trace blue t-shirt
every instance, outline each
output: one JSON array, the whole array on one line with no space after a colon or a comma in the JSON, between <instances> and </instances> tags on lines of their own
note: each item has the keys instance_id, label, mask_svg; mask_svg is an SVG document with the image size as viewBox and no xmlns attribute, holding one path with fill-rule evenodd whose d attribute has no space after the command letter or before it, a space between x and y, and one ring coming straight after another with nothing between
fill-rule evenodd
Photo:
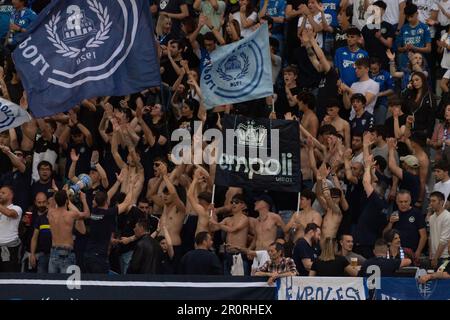
<instances>
[{"instance_id":1,"label":"blue t-shirt","mask_svg":"<svg viewBox=\"0 0 450 320\"><path fill-rule=\"evenodd\" d=\"M352 52L347 46L343 47L337 49L335 55L334 61L335 67L339 72L340 79L348 86L350 87L353 83L358 81L355 71L354 62L361 58L368 57L368 53L360 48L356 52Z\"/></svg>"},{"instance_id":2,"label":"blue t-shirt","mask_svg":"<svg viewBox=\"0 0 450 320\"><path fill-rule=\"evenodd\" d=\"M412 249L413 251L417 250L420 238L419 233L419 229L425 229L426 227L424 216L417 208L412 208L405 212L399 212L399 221L393 224L393 229L399 230L402 247Z\"/></svg>"},{"instance_id":3,"label":"blue t-shirt","mask_svg":"<svg viewBox=\"0 0 450 320\"><path fill-rule=\"evenodd\" d=\"M370 78L372 79L378 83L380 88L379 92L382 92L390 89L394 90L394 82L391 75L388 71L384 70L380 70L380 72L376 75L372 75L371 73ZM384 97L378 97L377 102L377 104L387 106L387 98L386 96Z\"/></svg>"},{"instance_id":4,"label":"blue t-shirt","mask_svg":"<svg viewBox=\"0 0 450 320\"><path fill-rule=\"evenodd\" d=\"M431 37L429 27L425 24L421 22L415 27L413 29L410 24L406 23L401 29L396 41L398 47L404 47L408 44L411 44L416 47L421 48L426 47L426 44L431 42ZM408 58L407 53L402 53L400 56L400 68L406 67L408 62Z\"/></svg>"},{"instance_id":5,"label":"blue t-shirt","mask_svg":"<svg viewBox=\"0 0 450 320\"><path fill-rule=\"evenodd\" d=\"M19 11L13 10L13 11L10 16L10 22L15 24L21 27L22 28L27 29L30 24L37 18L37 14L32 10L28 8L25 8ZM12 43L10 44L16 44L16 37L18 33L19 32L15 32L12 36Z\"/></svg>"},{"instance_id":6,"label":"blue t-shirt","mask_svg":"<svg viewBox=\"0 0 450 320\"><path fill-rule=\"evenodd\" d=\"M268 0L268 2L266 14L267 15L273 18L276 17L285 17L286 0ZM278 33L283 34L283 23L274 23L273 26L272 33ZM264 2L264 0L261 0L260 4L260 8L263 8Z\"/></svg>"},{"instance_id":7,"label":"blue t-shirt","mask_svg":"<svg viewBox=\"0 0 450 320\"><path fill-rule=\"evenodd\" d=\"M0 39L4 39L9 30L9 27L11 14L14 10L14 8L11 3L11 1L8 1L1 5L0 6Z\"/></svg>"},{"instance_id":8,"label":"blue t-shirt","mask_svg":"<svg viewBox=\"0 0 450 320\"><path fill-rule=\"evenodd\" d=\"M334 28L338 26L337 16L339 5L340 7L340 0L325 0L321 2L325 10L325 14L330 14L332 18L331 26Z\"/></svg>"}]
</instances>

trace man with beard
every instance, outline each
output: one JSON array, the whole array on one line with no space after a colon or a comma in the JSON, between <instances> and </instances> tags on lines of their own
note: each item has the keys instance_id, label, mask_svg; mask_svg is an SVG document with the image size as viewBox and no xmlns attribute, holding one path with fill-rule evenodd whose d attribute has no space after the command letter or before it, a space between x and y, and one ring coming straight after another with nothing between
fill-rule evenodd
<instances>
[{"instance_id":1,"label":"man with beard","mask_svg":"<svg viewBox=\"0 0 450 320\"><path fill-rule=\"evenodd\" d=\"M22 209L12 203L13 197L13 191L11 187L5 186L0 189L0 247L1 251L0 262L0 272L19 272L19 260L18 256L19 254L20 240L18 234L18 228L22 213Z\"/></svg>"},{"instance_id":2,"label":"man with beard","mask_svg":"<svg viewBox=\"0 0 450 320\"><path fill-rule=\"evenodd\" d=\"M48 201L47 196L43 193L37 193L35 200L35 206L37 214L33 222L34 228L34 232L31 241L30 258L30 266L34 269L37 265L37 273L48 273L48 267L52 242L52 238L49 221L47 216L48 210Z\"/></svg>"},{"instance_id":3,"label":"man with beard","mask_svg":"<svg viewBox=\"0 0 450 320\"><path fill-rule=\"evenodd\" d=\"M299 276L308 276L312 265L319 255L319 251L317 247L320 242L321 232L321 228L314 223L309 223L306 227L304 237L297 241L293 251L293 259L296 265L298 272Z\"/></svg>"}]
</instances>

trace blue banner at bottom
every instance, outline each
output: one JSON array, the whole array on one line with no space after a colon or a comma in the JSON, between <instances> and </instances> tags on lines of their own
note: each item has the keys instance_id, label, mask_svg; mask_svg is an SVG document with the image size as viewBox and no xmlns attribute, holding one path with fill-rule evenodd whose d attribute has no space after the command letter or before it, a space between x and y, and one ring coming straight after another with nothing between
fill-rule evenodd
<instances>
[{"instance_id":1,"label":"blue banner at bottom","mask_svg":"<svg viewBox=\"0 0 450 320\"><path fill-rule=\"evenodd\" d=\"M421 284L414 278L381 278L381 288L375 290L375 299L378 300L450 300L450 280L436 280L430 281L425 284Z\"/></svg>"}]
</instances>

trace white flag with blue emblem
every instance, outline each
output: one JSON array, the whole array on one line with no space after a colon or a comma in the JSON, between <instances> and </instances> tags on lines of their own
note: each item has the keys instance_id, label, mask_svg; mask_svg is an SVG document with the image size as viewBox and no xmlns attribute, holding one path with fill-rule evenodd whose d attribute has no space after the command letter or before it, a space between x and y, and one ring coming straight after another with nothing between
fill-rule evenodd
<instances>
[{"instance_id":1,"label":"white flag with blue emblem","mask_svg":"<svg viewBox=\"0 0 450 320\"><path fill-rule=\"evenodd\" d=\"M272 72L271 61L269 47L269 36L267 24L264 24L249 36L237 42L220 47L211 53L209 59L204 60L201 78L201 88L206 108L210 109L216 106L237 103L266 97L273 95Z\"/></svg>"},{"instance_id":2,"label":"white flag with blue emblem","mask_svg":"<svg viewBox=\"0 0 450 320\"><path fill-rule=\"evenodd\" d=\"M0 132L6 131L6 130L17 127L21 125L26 122L31 121L32 119L28 112L23 109L19 106L10 101L0 98Z\"/></svg>"}]
</instances>

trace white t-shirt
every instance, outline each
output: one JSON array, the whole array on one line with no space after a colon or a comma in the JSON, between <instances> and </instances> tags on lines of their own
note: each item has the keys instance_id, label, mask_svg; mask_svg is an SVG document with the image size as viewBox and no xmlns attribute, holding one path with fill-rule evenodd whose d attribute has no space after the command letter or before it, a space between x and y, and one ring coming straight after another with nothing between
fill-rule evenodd
<instances>
[{"instance_id":1,"label":"white t-shirt","mask_svg":"<svg viewBox=\"0 0 450 320\"><path fill-rule=\"evenodd\" d=\"M375 81L371 79L369 79L365 81L359 81L352 84L351 88L353 93L360 93L364 95L368 92L373 94L377 96L379 92L379 84ZM367 105L366 104L365 110L371 114L373 114L375 105L377 100L376 96L371 103ZM351 111L350 118L351 121L355 116L355 112L352 107Z\"/></svg>"},{"instance_id":2,"label":"white t-shirt","mask_svg":"<svg viewBox=\"0 0 450 320\"><path fill-rule=\"evenodd\" d=\"M255 272L267 262L265 261L269 261L270 259L270 257L267 251L265 250L259 250L261 251L256 251L256 257L254 258L252 266L251 265L252 274Z\"/></svg>"},{"instance_id":3,"label":"white t-shirt","mask_svg":"<svg viewBox=\"0 0 450 320\"><path fill-rule=\"evenodd\" d=\"M438 6L438 3L444 8L447 13L450 13L450 0L443 0L439 1L436 1L432 7L432 10L434 10L438 11L438 20L441 26L448 26L450 23L450 19L442 12Z\"/></svg>"},{"instance_id":4,"label":"white t-shirt","mask_svg":"<svg viewBox=\"0 0 450 320\"><path fill-rule=\"evenodd\" d=\"M383 1L387 4L386 10L383 16L383 20L393 25L395 25L399 23L400 15L399 5L404 2L406 1L404 0L385 0Z\"/></svg>"},{"instance_id":5,"label":"white t-shirt","mask_svg":"<svg viewBox=\"0 0 450 320\"><path fill-rule=\"evenodd\" d=\"M226 5L224 1L219 0L218 2L217 0L218 6L218 8L217 12L212 6L210 2L211 1L202 1L201 4L201 13L206 16L210 19L211 23L215 28L219 28L221 23L221 19L225 11L226 7ZM211 31L207 26L203 26L200 32L203 36L206 33Z\"/></svg>"},{"instance_id":6,"label":"white t-shirt","mask_svg":"<svg viewBox=\"0 0 450 320\"><path fill-rule=\"evenodd\" d=\"M350 0L353 5L353 13L352 24L360 30L362 30L362 29L366 24L367 19L366 19L365 15L366 9L365 11L364 4L365 0ZM372 0L368 0L368 5L370 6L374 1Z\"/></svg>"},{"instance_id":7,"label":"white t-shirt","mask_svg":"<svg viewBox=\"0 0 450 320\"><path fill-rule=\"evenodd\" d=\"M438 191L444 194L445 200L446 200L450 193L450 180L443 182L441 181L435 184L433 190L434 191Z\"/></svg>"},{"instance_id":8,"label":"white t-shirt","mask_svg":"<svg viewBox=\"0 0 450 320\"><path fill-rule=\"evenodd\" d=\"M431 12L433 10L437 10L432 8L436 5L434 0L412 0L412 4L413 2L418 8L418 15L419 21L425 24L427 19L430 18ZM435 27L433 26L429 26L430 34L431 34L431 38L434 38L436 31Z\"/></svg>"},{"instance_id":9,"label":"white t-shirt","mask_svg":"<svg viewBox=\"0 0 450 320\"><path fill-rule=\"evenodd\" d=\"M430 234L431 248L431 252L433 256L436 252L441 241L447 243L450 239L450 214L446 209L438 216L435 214L431 215L429 220L430 226ZM448 258L449 256L448 251L446 246L440 258Z\"/></svg>"},{"instance_id":10,"label":"white t-shirt","mask_svg":"<svg viewBox=\"0 0 450 320\"><path fill-rule=\"evenodd\" d=\"M18 217L14 219L0 213L0 245L6 244L14 241L19 238L18 233L18 229L22 214L22 209L19 207L11 204L6 208L16 211L18 215Z\"/></svg>"},{"instance_id":11,"label":"white t-shirt","mask_svg":"<svg viewBox=\"0 0 450 320\"><path fill-rule=\"evenodd\" d=\"M320 32L316 34L316 40L319 46L319 47L323 47L323 32ZM322 23L322 15L320 12L314 16L313 19L317 24L321 25ZM330 25L332 21L332 16L329 14L325 14L325 18L328 25ZM313 29L312 25L310 24L309 20L307 20L305 26L305 28L309 29ZM298 23L298 28L302 25L304 17L303 16L299 18Z\"/></svg>"},{"instance_id":12,"label":"white t-shirt","mask_svg":"<svg viewBox=\"0 0 450 320\"><path fill-rule=\"evenodd\" d=\"M445 69L450 69L450 53L447 48L444 48L443 56L441 62L441 67ZM449 33L444 33L441 38L441 41L445 42L448 45L450 45L450 38L448 34Z\"/></svg>"},{"instance_id":13,"label":"white t-shirt","mask_svg":"<svg viewBox=\"0 0 450 320\"><path fill-rule=\"evenodd\" d=\"M232 15L234 19L238 21L241 31L241 37L248 37L253 31L254 30L250 27L251 28L244 28L242 25L240 13L240 11L237 11ZM252 12L249 17L246 18L254 22L257 20L257 14L256 12Z\"/></svg>"}]
</instances>

